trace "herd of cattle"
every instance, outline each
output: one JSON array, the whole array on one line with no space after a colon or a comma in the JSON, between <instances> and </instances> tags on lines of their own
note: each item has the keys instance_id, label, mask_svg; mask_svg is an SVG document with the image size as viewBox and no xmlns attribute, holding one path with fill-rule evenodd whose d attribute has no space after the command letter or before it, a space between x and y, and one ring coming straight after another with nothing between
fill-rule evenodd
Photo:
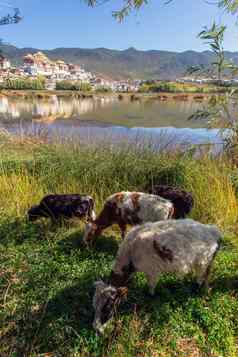
<instances>
[{"instance_id":1,"label":"herd of cattle","mask_svg":"<svg viewBox=\"0 0 238 357\"><path fill-rule=\"evenodd\" d=\"M98 280L95 284L95 294L93 300L95 315L93 326L97 332L103 333L108 321L112 318L116 308L127 295L129 278L136 272L143 272L148 282L150 294L154 294L158 278L161 273L173 273L182 276L193 273L199 286L208 286L208 278L212 263L220 245L221 233L216 226L202 224L186 217L193 208L194 201L191 193L179 189L171 186L158 185L146 190L149 193L135 192L118 192L108 198L98 216L94 212L94 201L92 197L77 194L65 195L46 195L37 206L33 206L28 212L29 221L33 221L41 217L48 217L54 222L67 218L83 218L87 220L83 240L86 246L90 247L105 229L115 224L119 226L123 240L119 248L113 269L107 281ZM134 226L126 236L127 225Z\"/></svg>"}]
</instances>

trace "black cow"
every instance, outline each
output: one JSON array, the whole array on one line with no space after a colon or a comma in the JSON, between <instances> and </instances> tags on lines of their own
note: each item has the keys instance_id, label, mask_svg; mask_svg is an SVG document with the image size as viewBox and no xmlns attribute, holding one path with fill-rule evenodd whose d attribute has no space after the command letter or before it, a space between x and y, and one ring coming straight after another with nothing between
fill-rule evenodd
<instances>
[{"instance_id":1,"label":"black cow","mask_svg":"<svg viewBox=\"0 0 238 357\"><path fill-rule=\"evenodd\" d=\"M173 218L176 219L184 218L190 213L192 209L194 204L194 200L192 194L193 193L188 192L177 187L166 185L155 185L153 186L147 187L146 192L162 197L172 202L174 206L174 211Z\"/></svg>"},{"instance_id":2,"label":"black cow","mask_svg":"<svg viewBox=\"0 0 238 357\"><path fill-rule=\"evenodd\" d=\"M85 218L89 221L93 221L96 216L94 210L94 201L92 197L87 195L73 194L54 194L46 196L41 200L39 205L36 205L30 208L28 212L28 217L30 221L34 221L42 217L51 218L52 222L56 222L63 219L68 219L76 217L80 219Z\"/></svg>"}]
</instances>

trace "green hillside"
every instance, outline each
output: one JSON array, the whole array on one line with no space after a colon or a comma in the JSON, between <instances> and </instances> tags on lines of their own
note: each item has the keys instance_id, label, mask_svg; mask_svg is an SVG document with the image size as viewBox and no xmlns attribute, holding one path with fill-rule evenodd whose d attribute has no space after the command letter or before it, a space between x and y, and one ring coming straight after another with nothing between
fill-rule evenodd
<instances>
[{"instance_id":1,"label":"green hillside","mask_svg":"<svg viewBox=\"0 0 238 357\"><path fill-rule=\"evenodd\" d=\"M77 64L83 65L85 69L96 73L100 73L116 79L125 78L150 78L173 79L184 74L186 70L189 66L200 65L207 65L213 60L213 56L211 52L207 51L202 52L188 51L180 53L165 51L149 50L151 51L142 51L131 48L122 51L103 48L90 49L74 48L58 48L51 50L41 50L52 59L60 59ZM31 48L20 48L10 45L1 45L0 47L5 55L10 58L14 64L18 64L22 62L22 57L28 53L33 53L39 51L39 49ZM226 52L226 57L238 65L238 53Z\"/></svg>"}]
</instances>

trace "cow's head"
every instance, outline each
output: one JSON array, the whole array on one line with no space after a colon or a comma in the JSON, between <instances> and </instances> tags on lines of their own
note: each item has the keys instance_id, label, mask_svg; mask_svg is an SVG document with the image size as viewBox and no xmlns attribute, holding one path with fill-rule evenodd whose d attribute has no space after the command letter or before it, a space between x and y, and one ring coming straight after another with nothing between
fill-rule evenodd
<instances>
[{"instance_id":1,"label":"cow's head","mask_svg":"<svg viewBox=\"0 0 238 357\"><path fill-rule=\"evenodd\" d=\"M34 206L29 209L27 214L28 216L29 221L34 222L32 221L36 221L41 215L41 211L38 205L36 205Z\"/></svg>"},{"instance_id":2,"label":"cow's head","mask_svg":"<svg viewBox=\"0 0 238 357\"><path fill-rule=\"evenodd\" d=\"M122 300L126 298L128 290L126 287L121 287L117 288L111 285L108 285L101 280L94 283L96 289L93 300L93 306L95 311L95 315L93 323L94 328L98 333L103 334L106 327L109 322L112 318L115 312L117 307Z\"/></svg>"}]
</instances>

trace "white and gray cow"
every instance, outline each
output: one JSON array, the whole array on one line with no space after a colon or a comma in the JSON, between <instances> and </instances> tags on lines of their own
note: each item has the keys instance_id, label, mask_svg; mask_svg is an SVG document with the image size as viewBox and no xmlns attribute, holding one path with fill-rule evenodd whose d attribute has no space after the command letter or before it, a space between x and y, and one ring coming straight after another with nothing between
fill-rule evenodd
<instances>
[{"instance_id":1,"label":"white and gray cow","mask_svg":"<svg viewBox=\"0 0 238 357\"><path fill-rule=\"evenodd\" d=\"M185 219L183 220L170 220L144 224L136 227L130 231L120 246L114 266L107 284L100 280L95 283L96 290L94 295L93 304L95 311L95 317L93 325L98 332L103 333L106 324L113 315L114 310L121 300L126 294L127 290L126 286L131 276L134 272L143 272L146 276L151 294L153 294L157 283L158 278L161 273L174 273L178 276L184 276L190 273L194 274L199 285L203 285L207 287L209 274L214 257L219 249L221 233L216 226L202 224L191 219Z\"/></svg>"},{"instance_id":2,"label":"white and gray cow","mask_svg":"<svg viewBox=\"0 0 238 357\"><path fill-rule=\"evenodd\" d=\"M149 222L154 222L167 219L172 218L174 211L173 203L156 195L138 192L119 192L110 196L106 201L102 210L95 220L87 224L86 227L83 240L87 244L93 242L101 233L105 229L114 224L118 224L121 231L122 238L124 238L126 231L126 225L132 225L132 226Z\"/></svg>"}]
</instances>

